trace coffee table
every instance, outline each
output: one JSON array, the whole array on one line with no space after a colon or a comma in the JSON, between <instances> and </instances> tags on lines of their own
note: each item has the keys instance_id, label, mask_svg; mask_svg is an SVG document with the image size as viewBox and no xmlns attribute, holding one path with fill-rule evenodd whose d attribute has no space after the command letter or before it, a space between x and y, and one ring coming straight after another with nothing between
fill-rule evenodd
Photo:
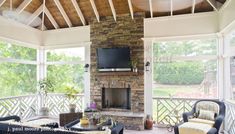
<instances>
[{"instance_id":1,"label":"coffee table","mask_svg":"<svg viewBox=\"0 0 235 134\"><path fill-rule=\"evenodd\" d=\"M101 130L101 126L97 125L90 124L84 125L80 124L82 123L78 123L74 125L69 129L79 131L97 131Z\"/></svg>"}]
</instances>

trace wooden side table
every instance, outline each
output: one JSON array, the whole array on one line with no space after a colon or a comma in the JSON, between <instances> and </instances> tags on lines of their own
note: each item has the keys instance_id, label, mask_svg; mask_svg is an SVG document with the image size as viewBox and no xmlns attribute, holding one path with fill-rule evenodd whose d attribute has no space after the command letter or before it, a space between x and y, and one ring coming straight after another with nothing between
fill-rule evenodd
<instances>
[{"instance_id":1,"label":"wooden side table","mask_svg":"<svg viewBox=\"0 0 235 134\"><path fill-rule=\"evenodd\" d=\"M61 113L59 116L60 126L64 126L64 125L76 120L82 118L83 114L82 112L77 112L79 113Z\"/></svg>"}]
</instances>

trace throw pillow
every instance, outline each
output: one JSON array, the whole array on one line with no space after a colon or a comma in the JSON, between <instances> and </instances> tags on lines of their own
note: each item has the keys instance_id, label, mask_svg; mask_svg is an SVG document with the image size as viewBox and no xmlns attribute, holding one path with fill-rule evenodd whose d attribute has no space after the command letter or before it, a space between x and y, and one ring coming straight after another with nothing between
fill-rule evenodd
<instances>
[{"instance_id":1,"label":"throw pillow","mask_svg":"<svg viewBox=\"0 0 235 134\"><path fill-rule=\"evenodd\" d=\"M209 120L214 121L215 115L216 114L212 111L204 110L200 109L199 111L199 115L198 118L201 119Z\"/></svg>"}]
</instances>

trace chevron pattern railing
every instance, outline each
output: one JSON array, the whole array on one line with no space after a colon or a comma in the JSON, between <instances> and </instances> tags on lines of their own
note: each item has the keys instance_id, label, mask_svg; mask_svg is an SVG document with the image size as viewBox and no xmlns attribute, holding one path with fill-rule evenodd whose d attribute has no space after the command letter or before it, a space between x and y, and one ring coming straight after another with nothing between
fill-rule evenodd
<instances>
[{"instance_id":1,"label":"chevron pattern railing","mask_svg":"<svg viewBox=\"0 0 235 134\"><path fill-rule=\"evenodd\" d=\"M0 116L3 117L11 115L17 115L21 117L23 119L29 118L35 116L38 108L38 100L37 95L28 95L26 96L9 97L7 98L0 98Z\"/></svg>"},{"instance_id":2,"label":"chevron pattern railing","mask_svg":"<svg viewBox=\"0 0 235 134\"><path fill-rule=\"evenodd\" d=\"M228 134L235 134L235 101L227 101L225 102L226 108L225 123L225 133Z\"/></svg>"},{"instance_id":3,"label":"chevron pattern railing","mask_svg":"<svg viewBox=\"0 0 235 134\"><path fill-rule=\"evenodd\" d=\"M156 122L158 125L162 125L165 126L174 124L182 120L182 113L192 110L193 104L200 99L182 98L178 98L160 97L153 97L153 118Z\"/></svg>"},{"instance_id":4,"label":"chevron pattern railing","mask_svg":"<svg viewBox=\"0 0 235 134\"><path fill-rule=\"evenodd\" d=\"M75 104L76 104L76 110L78 111L82 111L84 108L84 95L82 94L77 95L75 99L71 101L63 94L56 94L52 93L54 94L48 94L46 101L46 105L49 109L51 117L52 116L59 117L57 116L61 113L68 112L69 110L69 105L70 103Z\"/></svg>"}]
</instances>

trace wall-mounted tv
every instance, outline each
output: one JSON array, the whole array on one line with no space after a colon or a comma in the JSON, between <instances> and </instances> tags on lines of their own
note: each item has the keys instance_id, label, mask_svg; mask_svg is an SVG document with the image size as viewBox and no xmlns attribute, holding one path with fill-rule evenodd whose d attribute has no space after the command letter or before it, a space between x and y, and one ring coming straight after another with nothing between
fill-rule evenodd
<instances>
[{"instance_id":1,"label":"wall-mounted tv","mask_svg":"<svg viewBox=\"0 0 235 134\"><path fill-rule=\"evenodd\" d=\"M120 47L118 48L98 48L97 51L97 66L99 71L131 71L130 60L130 48L128 47Z\"/></svg>"}]
</instances>

